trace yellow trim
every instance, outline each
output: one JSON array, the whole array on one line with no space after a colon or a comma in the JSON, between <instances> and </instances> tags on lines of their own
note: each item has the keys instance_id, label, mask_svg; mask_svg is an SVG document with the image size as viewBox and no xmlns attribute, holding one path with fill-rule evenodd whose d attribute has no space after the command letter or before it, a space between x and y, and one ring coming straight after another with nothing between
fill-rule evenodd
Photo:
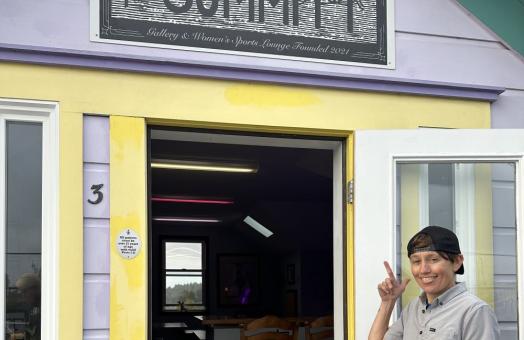
<instances>
[{"instance_id":1,"label":"yellow trim","mask_svg":"<svg viewBox=\"0 0 524 340\"><path fill-rule=\"evenodd\" d=\"M355 268L352 254L354 254L354 206L355 202L352 204L346 204L346 242L345 246L346 250L346 262L347 298L347 339L355 339L355 306L354 302L355 280ZM346 148L345 152L346 162L346 179L348 182L354 179L354 134L352 133L346 138Z\"/></svg>"},{"instance_id":2,"label":"yellow trim","mask_svg":"<svg viewBox=\"0 0 524 340\"><path fill-rule=\"evenodd\" d=\"M407 278L413 279L411 272L411 266L407 254L406 246L413 235L419 230L420 220L420 209L419 205L420 185L420 164L402 164L400 175L400 188L401 196L400 200L401 208L401 240L402 248L400 249L401 257L402 279ZM414 282L410 282L402 296L402 306L403 308L414 298L420 294L419 286Z\"/></svg>"},{"instance_id":3,"label":"yellow trim","mask_svg":"<svg viewBox=\"0 0 524 340\"><path fill-rule=\"evenodd\" d=\"M82 202L83 198L82 161L82 114L61 111L59 117L60 162L59 195L59 243L59 280L58 285L59 317L58 330L60 339L82 339L83 333L83 230L83 209Z\"/></svg>"},{"instance_id":4,"label":"yellow trim","mask_svg":"<svg viewBox=\"0 0 524 340\"><path fill-rule=\"evenodd\" d=\"M141 118L136 118L112 116L110 120L110 210L111 214L110 227L110 340L142 340L147 338L147 236L146 203L147 196L146 183L146 158L145 121ZM133 259L126 259L120 256L115 245L115 241L119 234L127 228L133 229L141 239L141 249L137 257Z\"/></svg>"},{"instance_id":5,"label":"yellow trim","mask_svg":"<svg viewBox=\"0 0 524 340\"><path fill-rule=\"evenodd\" d=\"M493 307L494 305L494 269L493 246L493 218L492 213L493 209L492 200L492 177L491 164L475 164L474 168L475 182L475 216L476 272L476 295ZM467 263L465 268L467 269Z\"/></svg>"},{"instance_id":6,"label":"yellow trim","mask_svg":"<svg viewBox=\"0 0 524 340\"><path fill-rule=\"evenodd\" d=\"M352 129L388 129L415 128L422 126L465 128L490 128L490 103L467 100L379 93L310 87L288 86L195 78L185 78L172 76L64 68L46 66L0 63L0 92L3 97L38 99L59 101L62 109L68 111L139 117L146 117L148 123L160 123L175 126L214 128L277 133L282 132L315 135L331 135L346 136ZM287 96L277 96L275 100L262 102L261 96L275 95L281 91L294 94L288 102ZM249 95L243 99L236 97Z\"/></svg>"}]
</instances>

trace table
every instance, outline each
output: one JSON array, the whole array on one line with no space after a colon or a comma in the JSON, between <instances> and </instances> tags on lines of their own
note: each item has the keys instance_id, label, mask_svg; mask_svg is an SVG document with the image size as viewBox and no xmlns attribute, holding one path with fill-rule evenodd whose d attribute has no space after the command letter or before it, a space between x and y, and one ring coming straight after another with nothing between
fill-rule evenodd
<instances>
[{"instance_id":1,"label":"table","mask_svg":"<svg viewBox=\"0 0 524 340\"><path fill-rule=\"evenodd\" d=\"M185 322L165 322L163 323L153 323L153 339L156 340L182 339L186 338L185 331L189 328Z\"/></svg>"},{"instance_id":2,"label":"table","mask_svg":"<svg viewBox=\"0 0 524 340\"><path fill-rule=\"evenodd\" d=\"M186 323L184 322L167 322L165 323L157 323L153 325L153 328L172 329L188 328L186 327L188 327Z\"/></svg>"},{"instance_id":3,"label":"table","mask_svg":"<svg viewBox=\"0 0 524 340\"><path fill-rule=\"evenodd\" d=\"M246 317L222 316L211 316L203 316L202 321L202 325L214 327L242 327L246 324L258 318ZM316 319L318 317L282 317L281 319L294 323L298 326L303 326Z\"/></svg>"}]
</instances>

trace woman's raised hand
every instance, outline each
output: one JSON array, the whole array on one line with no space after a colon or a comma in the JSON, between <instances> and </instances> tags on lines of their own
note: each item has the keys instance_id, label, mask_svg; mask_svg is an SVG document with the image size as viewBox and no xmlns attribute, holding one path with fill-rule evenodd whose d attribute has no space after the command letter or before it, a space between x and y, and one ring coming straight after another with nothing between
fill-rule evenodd
<instances>
[{"instance_id":1,"label":"woman's raised hand","mask_svg":"<svg viewBox=\"0 0 524 340\"><path fill-rule=\"evenodd\" d=\"M384 260L384 266L386 270L388 277L382 282L378 284L378 290L380 297L382 301L395 301L404 291L406 287L411 280L407 278L399 282L396 278L388 262Z\"/></svg>"}]
</instances>

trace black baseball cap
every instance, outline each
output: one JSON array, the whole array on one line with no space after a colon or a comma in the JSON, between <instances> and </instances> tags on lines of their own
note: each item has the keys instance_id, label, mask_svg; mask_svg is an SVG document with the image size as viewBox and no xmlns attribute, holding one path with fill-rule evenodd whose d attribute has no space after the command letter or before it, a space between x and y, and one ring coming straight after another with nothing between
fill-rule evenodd
<instances>
[{"instance_id":1,"label":"black baseball cap","mask_svg":"<svg viewBox=\"0 0 524 340\"><path fill-rule=\"evenodd\" d=\"M412 237L407 246L408 256L409 257L414 253L424 251L440 251L451 254L461 254L459 243L457 236L451 230L438 226L428 226L420 231ZM421 248L414 248L413 242L417 236L422 235L420 234L424 234L430 237L431 243L429 246ZM464 274L464 266L463 265L455 272L458 274Z\"/></svg>"}]
</instances>

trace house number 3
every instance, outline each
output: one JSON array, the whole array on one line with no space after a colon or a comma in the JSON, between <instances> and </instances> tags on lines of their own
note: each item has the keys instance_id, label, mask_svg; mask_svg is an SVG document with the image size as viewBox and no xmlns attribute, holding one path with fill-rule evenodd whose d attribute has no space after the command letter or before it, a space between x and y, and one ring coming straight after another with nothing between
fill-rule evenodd
<instances>
[{"instance_id":1,"label":"house number 3","mask_svg":"<svg viewBox=\"0 0 524 340\"><path fill-rule=\"evenodd\" d=\"M103 184L95 184L91 186L91 190L92 190L94 195L98 195L97 196L96 200L92 201L91 199L86 200L90 203L94 205L99 204L103 199L103 194L100 190L103 186Z\"/></svg>"}]
</instances>

